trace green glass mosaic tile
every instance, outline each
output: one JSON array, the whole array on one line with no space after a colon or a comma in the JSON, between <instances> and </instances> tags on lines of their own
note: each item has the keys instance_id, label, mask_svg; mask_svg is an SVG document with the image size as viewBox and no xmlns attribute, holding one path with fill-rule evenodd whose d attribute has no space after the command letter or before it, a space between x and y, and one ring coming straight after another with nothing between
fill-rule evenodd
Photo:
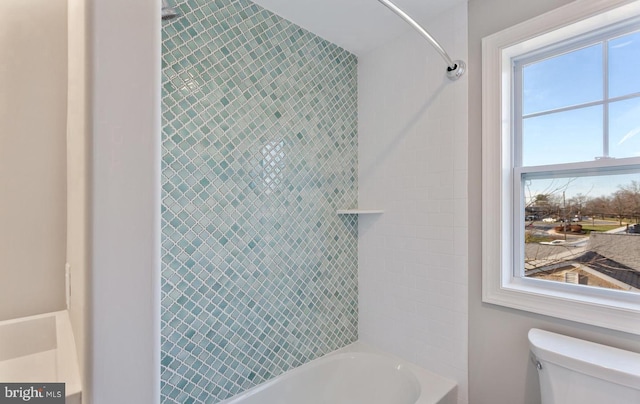
<instances>
[{"instance_id":1,"label":"green glass mosaic tile","mask_svg":"<svg viewBox=\"0 0 640 404\"><path fill-rule=\"evenodd\" d=\"M348 52L245 0L176 0L181 17L163 24L162 69L163 130L162 203L162 403L216 403L357 339L357 224L355 216L336 216L336 209L357 204L357 59Z\"/></svg>"}]
</instances>

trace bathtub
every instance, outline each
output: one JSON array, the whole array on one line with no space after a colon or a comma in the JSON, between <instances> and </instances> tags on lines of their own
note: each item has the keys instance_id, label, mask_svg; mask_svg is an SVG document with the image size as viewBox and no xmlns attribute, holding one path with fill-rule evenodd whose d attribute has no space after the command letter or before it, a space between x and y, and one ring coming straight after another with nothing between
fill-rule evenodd
<instances>
[{"instance_id":1,"label":"bathtub","mask_svg":"<svg viewBox=\"0 0 640 404\"><path fill-rule=\"evenodd\" d=\"M67 310L4 321L0 322L0 382L65 382L66 404L81 404L81 384L74 339Z\"/></svg>"},{"instance_id":2,"label":"bathtub","mask_svg":"<svg viewBox=\"0 0 640 404\"><path fill-rule=\"evenodd\" d=\"M347 347L310 362L227 400L219 404L412 404L455 404L457 397L457 387L455 382L373 348L359 341Z\"/></svg>"}]
</instances>

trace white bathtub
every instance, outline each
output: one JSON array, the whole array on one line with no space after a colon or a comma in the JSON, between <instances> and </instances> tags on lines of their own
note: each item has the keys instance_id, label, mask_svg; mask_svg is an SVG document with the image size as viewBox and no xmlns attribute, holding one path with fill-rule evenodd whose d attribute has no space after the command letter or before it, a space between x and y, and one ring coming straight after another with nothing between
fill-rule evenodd
<instances>
[{"instance_id":1,"label":"white bathtub","mask_svg":"<svg viewBox=\"0 0 640 404\"><path fill-rule=\"evenodd\" d=\"M393 356L384 353L360 342L356 343L301 366L230 399L221 402L220 404L410 404L455 404L457 397L456 383Z\"/></svg>"},{"instance_id":2,"label":"white bathtub","mask_svg":"<svg viewBox=\"0 0 640 404\"><path fill-rule=\"evenodd\" d=\"M66 404L81 404L81 385L74 339L67 310L0 322L0 382L65 382Z\"/></svg>"}]
</instances>

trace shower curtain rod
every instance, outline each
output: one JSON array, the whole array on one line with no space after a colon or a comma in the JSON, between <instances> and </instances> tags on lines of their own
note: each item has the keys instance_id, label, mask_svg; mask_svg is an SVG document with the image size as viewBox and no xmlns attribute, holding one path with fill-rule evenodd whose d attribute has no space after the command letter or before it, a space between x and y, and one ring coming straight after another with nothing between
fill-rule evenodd
<instances>
[{"instance_id":1,"label":"shower curtain rod","mask_svg":"<svg viewBox=\"0 0 640 404\"><path fill-rule=\"evenodd\" d=\"M460 60L453 61L441 45L421 26L406 13L389 0L377 0L404 20L421 34L436 50L447 63L447 77L452 80L456 80L464 74L466 67L465 63Z\"/></svg>"}]
</instances>

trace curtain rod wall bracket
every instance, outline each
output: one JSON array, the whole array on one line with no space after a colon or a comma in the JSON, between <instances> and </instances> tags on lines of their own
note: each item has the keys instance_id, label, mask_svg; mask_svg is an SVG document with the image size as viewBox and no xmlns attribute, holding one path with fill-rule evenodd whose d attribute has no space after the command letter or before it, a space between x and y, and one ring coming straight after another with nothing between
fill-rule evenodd
<instances>
[{"instance_id":1,"label":"curtain rod wall bracket","mask_svg":"<svg viewBox=\"0 0 640 404\"><path fill-rule=\"evenodd\" d=\"M466 70L466 64L461 60L456 60L452 62L455 64L453 66L449 66L448 65L446 74L449 79L454 81L461 77L465 72Z\"/></svg>"},{"instance_id":2,"label":"curtain rod wall bracket","mask_svg":"<svg viewBox=\"0 0 640 404\"><path fill-rule=\"evenodd\" d=\"M447 64L447 77L452 80L456 80L464 74L466 70L466 66L464 62L460 60L453 61L441 45L421 26L406 13L389 0L377 0L400 17L411 26L415 29L432 45L445 61Z\"/></svg>"}]
</instances>

